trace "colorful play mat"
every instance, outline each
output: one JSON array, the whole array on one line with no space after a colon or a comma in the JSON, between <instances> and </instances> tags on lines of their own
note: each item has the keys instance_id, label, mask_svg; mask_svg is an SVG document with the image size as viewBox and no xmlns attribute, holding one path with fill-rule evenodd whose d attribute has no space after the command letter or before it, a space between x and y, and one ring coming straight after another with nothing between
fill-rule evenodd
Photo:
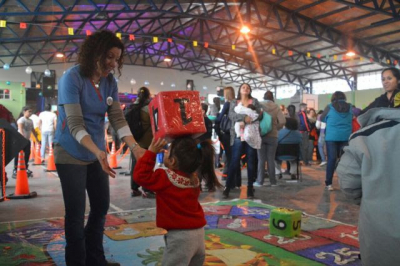
<instances>
[{"instance_id":1,"label":"colorful play mat","mask_svg":"<svg viewBox=\"0 0 400 266\"><path fill-rule=\"evenodd\" d=\"M206 259L204 265L214 266L233 265L259 266L270 265L308 265L362 265L358 257L359 251L358 234L357 227L304 214L302 216L302 232L298 237L290 238L279 237L269 234L269 223L270 211L276 207L257 202L246 200L236 200L203 204L207 222L205 233L206 247ZM105 229L104 246L107 259L118 262L122 265L161 265L164 243L162 235L166 232L155 226L155 208L114 213L108 215ZM64 259L65 239L63 227L63 218L55 219L39 220L23 222L12 222L0 224L0 265L65 265Z\"/></svg>"}]
</instances>

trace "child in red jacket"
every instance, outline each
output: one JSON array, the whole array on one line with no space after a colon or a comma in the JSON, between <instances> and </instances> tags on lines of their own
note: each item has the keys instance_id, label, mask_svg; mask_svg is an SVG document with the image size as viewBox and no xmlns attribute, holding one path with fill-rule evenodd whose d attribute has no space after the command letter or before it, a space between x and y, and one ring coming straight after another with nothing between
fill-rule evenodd
<instances>
[{"instance_id":1,"label":"child in red jacket","mask_svg":"<svg viewBox=\"0 0 400 266\"><path fill-rule=\"evenodd\" d=\"M163 139L153 140L149 148L144 155L137 163L134 172L134 181L140 185L156 193L156 220L157 226L165 229L169 232L164 236L165 246L162 263L163 266L189 265L194 266L203 264L205 257L204 228L206 222L203 210L198 200L201 185L197 176L196 171L200 168L209 172L207 176L212 184L217 187L221 186L216 178L213 165L214 159L214 150L210 141L205 141L198 143L193 139L189 137L174 139L164 157L164 164L168 169L158 169L154 171L156 160L156 154L160 152L167 142Z\"/></svg>"}]
</instances>

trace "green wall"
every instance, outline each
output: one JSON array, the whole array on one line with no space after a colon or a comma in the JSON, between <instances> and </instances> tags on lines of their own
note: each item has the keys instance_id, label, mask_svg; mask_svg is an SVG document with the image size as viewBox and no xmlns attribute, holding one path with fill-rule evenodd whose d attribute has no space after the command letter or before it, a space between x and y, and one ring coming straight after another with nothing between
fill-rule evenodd
<instances>
[{"instance_id":1,"label":"green wall","mask_svg":"<svg viewBox=\"0 0 400 266\"><path fill-rule=\"evenodd\" d=\"M373 100L379 96L384 93L383 89L369 89L371 90L352 91L348 92L344 92L346 96L348 102L354 105L359 108L363 109L369 105ZM320 94L322 95L318 95L318 101L319 109L324 109L330 102L330 101L332 94Z\"/></svg>"},{"instance_id":2,"label":"green wall","mask_svg":"<svg viewBox=\"0 0 400 266\"><path fill-rule=\"evenodd\" d=\"M286 106L286 108L289 104L290 106L290 98L285 98L287 99L275 99L275 103L278 105L281 105L282 104Z\"/></svg>"},{"instance_id":3,"label":"green wall","mask_svg":"<svg viewBox=\"0 0 400 266\"><path fill-rule=\"evenodd\" d=\"M8 110L10 110L15 118L19 118L18 117L21 111L22 107L26 105L26 92L25 87L23 87L21 82L12 82L8 86L5 81L0 81L0 89L6 89L10 90L11 95L10 99L0 99L0 104L4 105Z\"/></svg>"},{"instance_id":4,"label":"green wall","mask_svg":"<svg viewBox=\"0 0 400 266\"><path fill-rule=\"evenodd\" d=\"M371 90L366 90L354 91L344 92L347 98L347 102L348 102L354 105L359 108L363 109L369 105L373 100L385 92L384 91L383 89L369 89ZM321 94L319 95L318 96L318 109L323 110L330 102L330 101L332 94ZM277 105L283 104L287 107L290 103L290 99L288 98L289 99L284 99L276 100Z\"/></svg>"}]
</instances>

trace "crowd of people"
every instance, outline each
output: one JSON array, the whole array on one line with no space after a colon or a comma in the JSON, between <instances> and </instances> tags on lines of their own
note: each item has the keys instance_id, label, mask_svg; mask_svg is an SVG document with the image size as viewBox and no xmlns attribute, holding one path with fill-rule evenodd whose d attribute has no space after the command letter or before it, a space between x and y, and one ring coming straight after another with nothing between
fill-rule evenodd
<instances>
[{"instance_id":1,"label":"crowd of people","mask_svg":"<svg viewBox=\"0 0 400 266\"><path fill-rule=\"evenodd\" d=\"M361 113L360 109L346 102L346 97L343 92L337 91L332 95L331 102L325 109L317 112L303 103L299 105L300 109L296 111L295 105L286 106L282 105L278 106L274 101L274 97L272 91L267 91L264 96L264 100L260 102L251 95L251 88L249 84L242 84L239 88L236 98L233 87L224 87L224 104L216 116L213 127L221 143L221 148L224 152L224 166L223 175L227 177L223 197L228 198L231 190L241 186L241 170L243 165L247 165L247 196L250 198L254 197L255 187L260 187L266 185L265 178L268 177L270 186L274 187L278 185L277 179L282 179L284 173L290 174L290 179L297 179L296 171L297 167L296 161L290 158L286 162L286 172L281 171L282 161L276 159L278 145L289 144L299 145L300 152L299 156L303 165L308 166L312 164L326 165L326 189L332 192L332 178L336 162L351 133L358 129L356 117ZM264 119L263 115L270 116L270 129L266 134L262 134L259 123ZM219 100L214 99L209 109L214 109L220 105L220 97L215 97ZM212 129L208 126L207 133L210 139ZM226 119L230 119L229 129L226 128Z\"/></svg>"},{"instance_id":2,"label":"crowd of people","mask_svg":"<svg viewBox=\"0 0 400 266\"><path fill-rule=\"evenodd\" d=\"M276 154L281 144L297 144L303 166L326 165L325 187L329 191L333 190L332 181L338 158L342 157L338 167L340 186L346 194L361 201L360 224L360 239L362 258L374 265L379 265L384 257L389 260L398 259L398 252L391 252L392 248L379 247L380 243L385 243L387 236L396 232L396 226L380 225L379 218L387 214L388 209L380 206L390 206L393 219L400 220L397 204L398 196L392 185L398 182L395 159L399 156L395 140L400 121L399 110L393 109L400 106L399 82L400 72L395 68L385 69L382 73L382 83L386 92L362 111L347 102L345 94L339 91L333 93L330 104L318 112L301 102L298 112L295 105L277 106L272 92L266 91L262 102L252 96L252 90L249 84L241 84L236 95L233 87L224 88L223 106L219 97L213 100L213 105L201 104L207 132L198 139L187 137L177 138L169 144L163 139L154 140L151 133L149 111L150 93L147 88L140 88L137 100L132 107L140 111L140 117L144 133L138 138L124 117L118 98L118 87L113 75L115 69L121 74L125 45L111 32L104 30L88 36L80 49L78 64L65 72L58 85L58 117L45 113L40 118L44 143L51 142L55 131L54 145L55 163L61 183L65 208L65 235L66 239L65 258L67 265L120 265L105 259L103 245L103 235L105 219L110 203L109 177L115 177L115 171L108 165L105 140L105 112L110 124L118 137L131 151L132 196L141 195L144 190L155 195L157 206L157 226L166 229L163 265L176 265L183 260L185 265L203 265L205 257L204 237L205 215L198 200L203 180L209 192L222 187L215 174L214 150L211 139L214 131L217 135L225 155L224 172L226 176L222 198L229 198L231 191L242 185L242 166L246 165L247 177L247 198L254 198L256 188L265 185L267 176L271 187L278 186L277 179L283 179L282 159L276 161ZM31 133L36 137L29 107L24 107L20 117L16 122L19 132L29 140ZM291 179L296 179L297 160L287 158L286 169ZM86 191L90 202L90 212L86 225L84 217L85 213ZM163 154L163 166L155 170L157 154ZM400 237L397 233L391 244L399 251ZM25 155L29 157L29 145Z\"/></svg>"}]
</instances>

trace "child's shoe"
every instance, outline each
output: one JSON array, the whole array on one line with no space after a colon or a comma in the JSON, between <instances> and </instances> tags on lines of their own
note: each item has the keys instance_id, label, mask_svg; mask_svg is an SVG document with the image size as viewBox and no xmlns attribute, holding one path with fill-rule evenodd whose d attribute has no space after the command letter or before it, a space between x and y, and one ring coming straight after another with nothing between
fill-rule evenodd
<instances>
[{"instance_id":1,"label":"child's shoe","mask_svg":"<svg viewBox=\"0 0 400 266\"><path fill-rule=\"evenodd\" d=\"M132 190L131 195L131 197L135 197L139 196L143 195L141 194L143 193L138 190Z\"/></svg>"}]
</instances>

